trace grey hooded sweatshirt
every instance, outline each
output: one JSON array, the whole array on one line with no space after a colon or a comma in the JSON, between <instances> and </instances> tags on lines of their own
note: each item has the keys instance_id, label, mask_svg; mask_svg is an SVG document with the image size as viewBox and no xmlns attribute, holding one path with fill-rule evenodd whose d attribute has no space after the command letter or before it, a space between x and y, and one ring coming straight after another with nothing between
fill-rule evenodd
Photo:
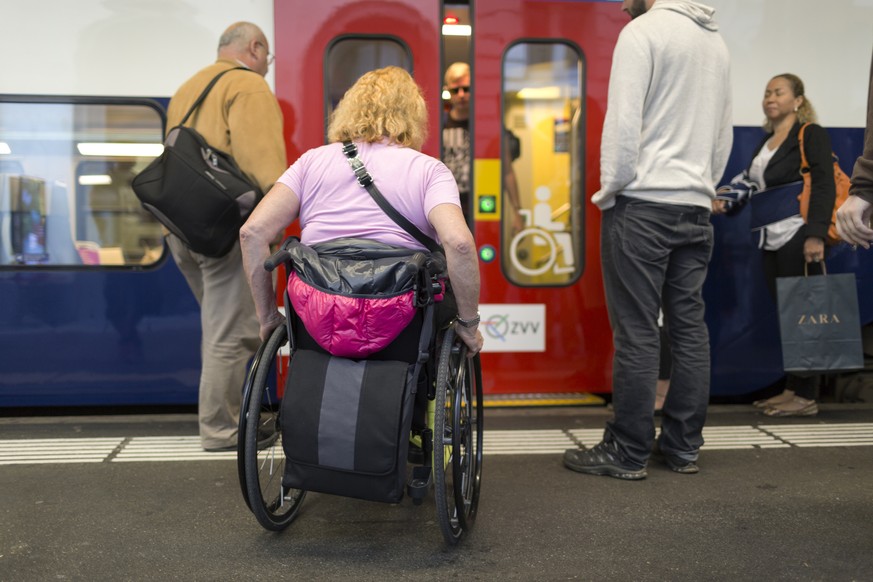
<instances>
[{"instance_id":1,"label":"grey hooded sweatshirt","mask_svg":"<svg viewBox=\"0 0 873 582\"><path fill-rule=\"evenodd\" d=\"M601 189L591 199L602 210L612 207L618 194L661 203L697 205L709 208L730 153L733 135L732 124L729 53L714 21L712 8L687 0L657 0L649 11L631 21L621 32L614 51L601 149Z\"/></svg>"}]
</instances>

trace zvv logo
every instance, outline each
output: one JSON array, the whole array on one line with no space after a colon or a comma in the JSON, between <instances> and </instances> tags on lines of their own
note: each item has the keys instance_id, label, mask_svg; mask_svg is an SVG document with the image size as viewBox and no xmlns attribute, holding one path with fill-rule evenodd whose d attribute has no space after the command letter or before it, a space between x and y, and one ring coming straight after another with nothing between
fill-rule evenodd
<instances>
[{"instance_id":1,"label":"zvv logo","mask_svg":"<svg viewBox=\"0 0 873 582\"><path fill-rule=\"evenodd\" d=\"M485 327L486 334L490 337L503 341L507 341L507 336L515 336L533 334L538 334L542 322L538 321L518 321L510 320L508 314L496 314L491 316L486 320L482 322Z\"/></svg>"},{"instance_id":2,"label":"zvv logo","mask_svg":"<svg viewBox=\"0 0 873 582\"><path fill-rule=\"evenodd\" d=\"M546 334L547 326L545 304L480 304L480 311L482 315L480 329L486 340L483 351L496 352L544 352L546 347Z\"/></svg>"}]
</instances>

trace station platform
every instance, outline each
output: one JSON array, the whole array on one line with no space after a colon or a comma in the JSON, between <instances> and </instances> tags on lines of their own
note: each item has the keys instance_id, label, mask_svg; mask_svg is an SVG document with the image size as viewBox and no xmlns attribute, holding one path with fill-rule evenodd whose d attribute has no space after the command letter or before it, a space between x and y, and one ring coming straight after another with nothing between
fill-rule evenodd
<instances>
[{"instance_id":1,"label":"station platform","mask_svg":"<svg viewBox=\"0 0 873 582\"><path fill-rule=\"evenodd\" d=\"M235 453L204 453L198 444L194 414L0 417L0 580L437 580L864 580L873 567L873 404L824 404L818 417L773 419L746 405L711 405L697 475L679 475L652 460L646 480L633 482L573 473L560 464L563 449L595 445L611 412L604 406L512 407L486 409L482 494L475 528L456 548L444 545L431 495L418 507L407 500L391 505L309 493L295 522L281 534L263 530L248 510L239 491Z\"/></svg>"}]
</instances>

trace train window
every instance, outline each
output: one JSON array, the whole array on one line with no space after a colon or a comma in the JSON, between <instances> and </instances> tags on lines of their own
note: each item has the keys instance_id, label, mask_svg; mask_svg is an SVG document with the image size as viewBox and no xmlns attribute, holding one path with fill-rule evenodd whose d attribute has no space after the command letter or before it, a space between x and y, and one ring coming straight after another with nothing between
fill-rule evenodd
<instances>
[{"instance_id":1,"label":"train window","mask_svg":"<svg viewBox=\"0 0 873 582\"><path fill-rule=\"evenodd\" d=\"M573 284L583 272L583 247L584 235L582 194L584 157L583 61L578 48L562 43L537 41L515 44L504 53L502 102L503 136L501 147L502 178L503 182L501 240L504 272L509 280L519 286L559 286Z\"/></svg>"},{"instance_id":2,"label":"train window","mask_svg":"<svg viewBox=\"0 0 873 582\"><path fill-rule=\"evenodd\" d=\"M29 267L91 265L120 267L147 266L158 261L164 253L161 225L140 205L131 188L131 179L162 151L163 117L157 105L151 102L113 99L104 101L79 98L5 98L0 95L0 267Z\"/></svg>"},{"instance_id":3,"label":"train window","mask_svg":"<svg viewBox=\"0 0 873 582\"><path fill-rule=\"evenodd\" d=\"M335 39L327 48L324 64L325 91L327 119L347 90L365 73L372 70L389 66L397 66L412 73L412 55L408 46L397 38L381 36L354 36Z\"/></svg>"}]
</instances>

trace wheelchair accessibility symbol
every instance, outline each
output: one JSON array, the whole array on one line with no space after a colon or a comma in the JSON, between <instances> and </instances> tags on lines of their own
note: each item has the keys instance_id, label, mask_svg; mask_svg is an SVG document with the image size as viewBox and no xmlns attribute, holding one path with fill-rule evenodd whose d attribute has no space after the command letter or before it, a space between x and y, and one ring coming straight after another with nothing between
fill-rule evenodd
<instances>
[{"instance_id":1,"label":"wheelchair accessibility symbol","mask_svg":"<svg viewBox=\"0 0 873 582\"><path fill-rule=\"evenodd\" d=\"M546 186L541 186L535 190L535 196L538 201L532 209L522 209L518 212L524 217L524 228L514 236L511 242L509 252L510 261L517 270L528 276L538 276L550 271L555 274L564 274L574 272L575 266L571 234L565 231L567 225L561 221L552 221L552 209L549 201L552 195L551 190Z\"/></svg>"}]
</instances>

